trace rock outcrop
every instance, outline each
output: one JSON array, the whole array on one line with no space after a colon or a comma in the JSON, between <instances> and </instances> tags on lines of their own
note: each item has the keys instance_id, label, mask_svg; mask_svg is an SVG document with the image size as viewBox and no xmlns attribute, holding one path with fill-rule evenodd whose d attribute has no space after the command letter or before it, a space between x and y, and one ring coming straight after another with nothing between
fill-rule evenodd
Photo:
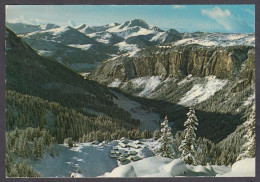
<instances>
[{"instance_id":1,"label":"rock outcrop","mask_svg":"<svg viewBox=\"0 0 260 182\"><path fill-rule=\"evenodd\" d=\"M223 47L206 47L195 45L191 45L187 46L159 47L153 47L143 50L135 57L120 57L114 60L107 61L99 66L95 71L91 73L90 78L94 79L102 83L107 83L116 78L124 81L138 77L151 76L161 76L168 77L168 76L179 79L191 74L195 76L202 77L213 75L221 79L233 79L238 78L246 81L242 85L247 85L255 82L255 52L254 47L245 46Z\"/></svg>"}]
</instances>

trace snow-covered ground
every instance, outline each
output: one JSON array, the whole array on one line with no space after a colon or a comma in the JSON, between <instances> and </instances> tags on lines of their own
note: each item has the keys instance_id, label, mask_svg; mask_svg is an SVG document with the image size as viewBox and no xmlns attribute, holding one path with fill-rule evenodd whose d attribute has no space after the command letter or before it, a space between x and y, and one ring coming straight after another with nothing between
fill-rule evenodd
<instances>
[{"instance_id":1,"label":"snow-covered ground","mask_svg":"<svg viewBox=\"0 0 260 182\"><path fill-rule=\"evenodd\" d=\"M159 33L155 34L155 36L154 36L149 40L152 41L157 41L164 42L167 36L167 33L165 32L157 32Z\"/></svg>"},{"instance_id":2,"label":"snow-covered ground","mask_svg":"<svg viewBox=\"0 0 260 182\"><path fill-rule=\"evenodd\" d=\"M126 51L130 54L127 56L132 57L140 50L137 46L136 44L128 44L124 41L116 44L118 46L121 51Z\"/></svg>"},{"instance_id":3,"label":"snow-covered ground","mask_svg":"<svg viewBox=\"0 0 260 182\"><path fill-rule=\"evenodd\" d=\"M129 164L117 167L111 172L106 173L102 176L105 177L173 177L196 176L215 176L216 172L213 167L209 165L207 166L200 166L202 165L194 166L185 164L181 159L172 159L163 157L155 156L154 157L150 157L139 161L133 162ZM222 171L229 172L230 170L231 169L223 166Z\"/></svg>"},{"instance_id":4,"label":"snow-covered ground","mask_svg":"<svg viewBox=\"0 0 260 182\"><path fill-rule=\"evenodd\" d=\"M118 167L118 163L116 159L110 157L110 151L112 150L113 146L117 146L120 142L119 140L115 140L110 142L106 143L101 146L93 144L91 142L79 144L77 146L70 149L65 145L60 145L62 151L59 157L52 158L49 154L45 154L44 158L36 161L29 161L29 164L33 166L33 168L39 172L45 177L70 177L73 172L77 177L94 177L102 175L107 172L111 172L114 168ZM154 140L149 139L142 141L142 147L137 149L131 148L131 151L136 151L138 156L144 158L154 156L153 152L151 152ZM133 140L129 142L134 142Z\"/></svg>"},{"instance_id":5,"label":"snow-covered ground","mask_svg":"<svg viewBox=\"0 0 260 182\"><path fill-rule=\"evenodd\" d=\"M108 84L108 87L116 88L120 86L121 82L117 77L112 83Z\"/></svg>"},{"instance_id":6,"label":"snow-covered ground","mask_svg":"<svg viewBox=\"0 0 260 182\"><path fill-rule=\"evenodd\" d=\"M221 90L227 83L229 81L225 80L222 80L218 79L214 76L207 76L209 77L205 77L205 83L200 84L196 84L182 97L178 103L178 104L186 106L190 106L201 102L206 100L210 97L214 95L217 91Z\"/></svg>"},{"instance_id":7,"label":"snow-covered ground","mask_svg":"<svg viewBox=\"0 0 260 182\"><path fill-rule=\"evenodd\" d=\"M112 92L118 97L118 99L114 98L114 104L115 102L118 106L118 107L122 108L127 111L130 112L132 117L141 121L140 125L140 129L143 130L153 131L161 127L157 124L160 119L160 118L159 114L151 112L150 110L145 110L140 103L134 101L116 92Z\"/></svg>"},{"instance_id":8,"label":"snow-covered ground","mask_svg":"<svg viewBox=\"0 0 260 182\"><path fill-rule=\"evenodd\" d=\"M34 161L31 165L39 172L45 177L70 177L71 173L78 174L76 173L81 173L83 177L93 177L98 176L110 171L118 166L117 161L109 157L109 153L113 146L117 144L117 142L110 142L112 143L102 146L94 145L90 143L78 144L78 146L70 149L66 146L61 145L62 151L59 157L52 158L49 154L46 154L44 158L37 161Z\"/></svg>"},{"instance_id":9,"label":"snow-covered ground","mask_svg":"<svg viewBox=\"0 0 260 182\"><path fill-rule=\"evenodd\" d=\"M39 54L39 55L46 56L51 56L53 53L51 51L43 50L37 50Z\"/></svg>"},{"instance_id":10,"label":"snow-covered ground","mask_svg":"<svg viewBox=\"0 0 260 182\"><path fill-rule=\"evenodd\" d=\"M81 49L83 50L87 50L91 48L90 47L93 45L91 44L86 44L82 45L76 44L72 44L68 45L68 46Z\"/></svg>"},{"instance_id":11,"label":"snow-covered ground","mask_svg":"<svg viewBox=\"0 0 260 182\"><path fill-rule=\"evenodd\" d=\"M163 79L159 76L154 76L150 77L141 77L134 79L131 80L131 81L133 84L135 88L143 88L143 90L137 95L140 96L146 96L150 94L151 92L155 90L157 86L161 83L161 79Z\"/></svg>"},{"instance_id":12,"label":"snow-covered ground","mask_svg":"<svg viewBox=\"0 0 260 182\"><path fill-rule=\"evenodd\" d=\"M23 36L25 37L29 37L36 34L49 33L50 33L54 36L58 36L67 31L71 28L67 27L58 27L60 28L49 29L51 30L38 31L32 32L25 35Z\"/></svg>"},{"instance_id":13,"label":"snow-covered ground","mask_svg":"<svg viewBox=\"0 0 260 182\"><path fill-rule=\"evenodd\" d=\"M125 148L120 147L121 140L116 140L109 142L103 142L102 145L98 144L92 144L91 142L79 144L75 147L69 148L65 145L59 145L62 147L62 151L59 157L52 158L48 153L42 159L35 161L29 161L29 164L33 166L33 168L39 172L45 177L70 177L72 173L77 177L162 177L199 176L240 177L244 177L255 176L255 159L244 159L233 164L232 168L227 166L213 165L209 165L203 166L199 165L195 166L186 164L180 159L173 159L156 156L153 153L154 149L158 146L158 143L152 139L142 139L138 148L127 147ZM136 155L140 157L141 159L137 161L129 161L130 163L126 164L122 164L115 159L110 157L110 152L116 145L120 151L122 149L129 151L136 151ZM137 141L129 140L129 144L134 143Z\"/></svg>"},{"instance_id":14,"label":"snow-covered ground","mask_svg":"<svg viewBox=\"0 0 260 182\"><path fill-rule=\"evenodd\" d=\"M117 167L111 172L105 173L102 177L174 177L197 176L206 176L229 177L255 177L255 159L245 159L234 163L231 171L230 167L224 166L211 165L203 166L199 165L195 166L186 164L180 159L171 159L163 157L155 156L156 157L151 157L135 162L122 166Z\"/></svg>"},{"instance_id":15,"label":"snow-covered ground","mask_svg":"<svg viewBox=\"0 0 260 182\"><path fill-rule=\"evenodd\" d=\"M121 86L123 88L128 86L128 84L132 85L134 89L138 89L139 91L140 92L136 95L139 96L143 97L148 97L149 99L149 95L161 84L163 79L162 78L161 76L153 76L149 77L140 77L133 79L130 80L126 82L122 83L119 79L115 79L114 81L109 84L108 83L108 87L119 87Z\"/></svg>"},{"instance_id":16,"label":"snow-covered ground","mask_svg":"<svg viewBox=\"0 0 260 182\"><path fill-rule=\"evenodd\" d=\"M229 172L225 173L222 175L218 174L217 177L255 177L255 158L248 158L238 161L232 165L232 170Z\"/></svg>"},{"instance_id":17,"label":"snow-covered ground","mask_svg":"<svg viewBox=\"0 0 260 182\"><path fill-rule=\"evenodd\" d=\"M248 97L246 101L244 101L243 105L246 106L251 104L255 102L255 93L254 91L252 95Z\"/></svg>"}]
</instances>

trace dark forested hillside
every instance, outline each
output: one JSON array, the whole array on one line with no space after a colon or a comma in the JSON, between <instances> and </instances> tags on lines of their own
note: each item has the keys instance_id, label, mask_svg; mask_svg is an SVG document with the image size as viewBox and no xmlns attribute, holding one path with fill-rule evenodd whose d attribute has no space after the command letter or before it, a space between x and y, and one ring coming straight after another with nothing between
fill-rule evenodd
<instances>
[{"instance_id":1,"label":"dark forested hillside","mask_svg":"<svg viewBox=\"0 0 260 182\"><path fill-rule=\"evenodd\" d=\"M106 87L99 84L94 81L86 80L81 76L75 72L55 61L38 55L29 45L20 38L15 35L10 29L6 28L6 70L7 90L13 90L21 93L40 97L49 101L54 101L70 108L72 108L82 112L90 108L98 112L102 112L109 116L113 116L115 118L129 122L130 120L130 114L119 108L112 101L113 96Z\"/></svg>"},{"instance_id":2,"label":"dark forested hillside","mask_svg":"<svg viewBox=\"0 0 260 182\"><path fill-rule=\"evenodd\" d=\"M14 128L25 129L29 127L44 129L48 131L53 137L55 137L58 143L63 143L66 138L71 138L75 141L87 141L100 140L98 141L118 139L124 136L128 136L131 138L139 138L141 134L138 130L138 122L126 122L106 116L85 115L72 109L62 106L55 102L49 102L40 98L27 95L24 95L14 91L7 91L7 132L16 129Z\"/></svg>"}]
</instances>

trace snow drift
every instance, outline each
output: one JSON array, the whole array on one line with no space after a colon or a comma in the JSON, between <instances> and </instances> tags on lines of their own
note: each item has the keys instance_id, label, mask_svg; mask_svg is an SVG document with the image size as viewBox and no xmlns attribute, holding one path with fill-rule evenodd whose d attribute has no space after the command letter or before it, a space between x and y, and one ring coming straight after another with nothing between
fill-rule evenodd
<instances>
[{"instance_id":1,"label":"snow drift","mask_svg":"<svg viewBox=\"0 0 260 182\"><path fill-rule=\"evenodd\" d=\"M212 168L201 166L194 166L185 164L181 159L177 159L171 160L173 159L163 157L155 156L156 157L151 157L135 162L115 168L111 173L105 173L103 177L165 177L186 176L215 176L215 172Z\"/></svg>"},{"instance_id":2,"label":"snow drift","mask_svg":"<svg viewBox=\"0 0 260 182\"><path fill-rule=\"evenodd\" d=\"M255 177L255 159L245 159L237 162L233 164L231 172L229 167L223 166L215 166L217 165L209 166L211 165L203 166L199 165L195 166L186 164L180 159L169 159L169 158L154 156L156 157L151 157L135 162L125 165L120 166L116 168L110 173L106 173L101 177L168 177L201 176L207 176L230 177Z\"/></svg>"},{"instance_id":3,"label":"snow drift","mask_svg":"<svg viewBox=\"0 0 260 182\"><path fill-rule=\"evenodd\" d=\"M238 161L232 165L232 170L229 172L222 175L217 175L217 177L255 177L255 158L248 158Z\"/></svg>"}]
</instances>

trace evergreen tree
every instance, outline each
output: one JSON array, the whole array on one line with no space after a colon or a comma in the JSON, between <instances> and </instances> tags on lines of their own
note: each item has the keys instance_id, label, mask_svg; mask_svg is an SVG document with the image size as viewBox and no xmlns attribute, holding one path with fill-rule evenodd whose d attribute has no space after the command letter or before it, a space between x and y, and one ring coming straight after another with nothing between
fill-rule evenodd
<instances>
[{"instance_id":1,"label":"evergreen tree","mask_svg":"<svg viewBox=\"0 0 260 182\"><path fill-rule=\"evenodd\" d=\"M69 138L68 140L68 144L69 148L73 147L73 142L72 138Z\"/></svg>"},{"instance_id":2,"label":"evergreen tree","mask_svg":"<svg viewBox=\"0 0 260 182\"><path fill-rule=\"evenodd\" d=\"M246 128L248 128L246 135L244 137L246 138L246 142L242 147L242 151L240 155L238 156L236 160L241 160L247 158L251 158L255 157L256 143L256 141L255 136L256 138L255 131L255 126L256 122L255 115L255 110L253 110L252 115L251 113L249 120L244 124L246 124Z\"/></svg>"},{"instance_id":3,"label":"evergreen tree","mask_svg":"<svg viewBox=\"0 0 260 182\"><path fill-rule=\"evenodd\" d=\"M33 140L33 146L32 150L34 159L37 160L39 157L38 150L37 139L36 136Z\"/></svg>"},{"instance_id":4,"label":"evergreen tree","mask_svg":"<svg viewBox=\"0 0 260 182\"><path fill-rule=\"evenodd\" d=\"M156 152L157 155L170 158L174 158L175 154L174 148L173 145L174 141L173 136L171 132L171 127L169 127L168 122L167 116L166 116L164 121L165 122L161 123L162 130L161 128L161 136L158 140L161 144L159 149Z\"/></svg>"},{"instance_id":5,"label":"evergreen tree","mask_svg":"<svg viewBox=\"0 0 260 182\"><path fill-rule=\"evenodd\" d=\"M196 165L197 163L195 156L195 152L197 148L196 140L196 136L195 131L197 130L198 122L197 118L195 115L195 110L192 108L190 108L190 110L187 114L188 119L185 121L184 125L186 128L184 131L184 140L182 140L180 147L179 145L179 150L181 153L181 158L188 164L192 164Z\"/></svg>"},{"instance_id":6,"label":"evergreen tree","mask_svg":"<svg viewBox=\"0 0 260 182\"><path fill-rule=\"evenodd\" d=\"M53 157L55 157L54 147L55 146L51 143L49 147L49 154Z\"/></svg>"}]
</instances>

